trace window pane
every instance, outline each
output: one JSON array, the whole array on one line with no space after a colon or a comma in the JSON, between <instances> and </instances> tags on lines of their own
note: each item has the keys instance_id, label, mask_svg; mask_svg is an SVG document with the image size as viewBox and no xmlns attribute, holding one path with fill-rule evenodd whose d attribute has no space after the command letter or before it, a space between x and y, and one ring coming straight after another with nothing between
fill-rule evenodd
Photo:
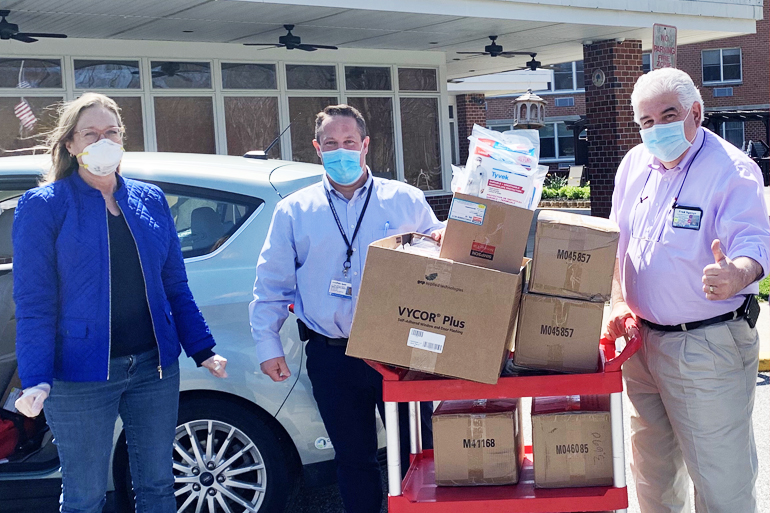
<instances>
[{"instance_id":1,"label":"window pane","mask_svg":"<svg viewBox=\"0 0 770 513\"><path fill-rule=\"evenodd\" d=\"M154 97L156 127L157 151L176 152L201 153L215 154L216 150L214 130L213 103L211 97Z\"/></svg>"},{"instance_id":2,"label":"window pane","mask_svg":"<svg viewBox=\"0 0 770 513\"><path fill-rule=\"evenodd\" d=\"M75 87L79 89L116 88L122 89L129 88L140 89L140 71L138 61L115 61L93 60L74 60L75 80Z\"/></svg>"},{"instance_id":3,"label":"window pane","mask_svg":"<svg viewBox=\"0 0 770 513\"><path fill-rule=\"evenodd\" d=\"M651 54L649 53L646 53L642 54L642 71L643 73L647 73L652 70L651 69Z\"/></svg>"},{"instance_id":4,"label":"window pane","mask_svg":"<svg viewBox=\"0 0 770 513\"><path fill-rule=\"evenodd\" d=\"M395 149L392 98L372 98L350 97L347 102L362 113L367 125L367 130L370 140L367 161L373 172L388 178L396 178L395 159Z\"/></svg>"},{"instance_id":5,"label":"window pane","mask_svg":"<svg viewBox=\"0 0 770 513\"><path fill-rule=\"evenodd\" d=\"M557 64L553 66L554 76L554 90L573 90L573 82L572 63L567 63Z\"/></svg>"},{"instance_id":6,"label":"window pane","mask_svg":"<svg viewBox=\"0 0 770 513\"><path fill-rule=\"evenodd\" d=\"M740 49L723 49L722 52L722 60L725 65L730 64L740 64Z\"/></svg>"},{"instance_id":7,"label":"window pane","mask_svg":"<svg viewBox=\"0 0 770 513\"><path fill-rule=\"evenodd\" d=\"M203 88L208 89L212 88L211 77L210 63L205 62L151 61L152 75L152 88L200 89Z\"/></svg>"},{"instance_id":8,"label":"window pane","mask_svg":"<svg viewBox=\"0 0 770 513\"><path fill-rule=\"evenodd\" d=\"M288 89L321 90L337 90L336 75L336 66L290 65L286 64L287 86Z\"/></svg>"},{"instance_id":9,"label":"window pane","mask_svg":"<svg viewBox=\"0 0 770 513\"><path fill-rule=\"evenodd\" d=\"M402 98L400 102L404 163L404 175L408 183L424 190L440 190L443 186L442 175L441 148L439 131L438 98Z\"/></svg>"},{"instance_id":10,"label":"window pane","mask_svg":"<svg viewBox=\"0 0 770 513\"><path fill-rule=\"evenodd\" d=\"M164 191L167 199L180 241L184 258L204 255L212 252L221 247L228 238L252 215L262 202L258 199L245 197L241 201L239 196L235 196L239 200L227 200L223 198L208 197L200 197L176 194L172 191Z\"/></svg>"},{"instance_id":11,"label":"window pane","mask_svg":"<svg viewBox=\"0 0 770 513\"><path fill-rule=\"evenodd\" d=\"M703 81L706 82L717 81L721 81L720 66L718 65L708 65L708 66L704 64L703 69Z\"/></svg>"},{"instance_id":12,"label":"window pane","mask_svg":"<svg viewBox=\"0 0 770 513\"><path fill-rule=\"evenodd\" d=\"M576 85L577 89L581 89L585 88L584 68L584 64L582 60L580 61L576 61Z\"/></svg>"},{"instance_id":13,"label":"window pane","mask_svg":"<svg viewBox=\"0 0 770 513\"><path fill-rule=\"evenodd\" d=\"M741 80L741 68L740 64L735 64L727 65L727 64L723 66L723 81L737 80Z\"/></svg>"},{"instance_id":14,"label":"window pane","mask_svg":"<svg viewBox=\"0 0 770 513\"><path fill-rule=\"evenodd\" d=\"M392 90L391 82L390 68L381 67L345 66L346 89L351 90Z\"/></svg>"},{"instance_id":15,"label":"window pane","mask_svg":"<svg viewBox=\"0 0 770 513\"><path fill-rule=\"evenodd\" d=\"M702 56L703 66L718 65L720 64L720 50L708 50L702 52Z\"/></svg>"},{"instance_id":16,"label":"window pane","mask_svg":"<svg viewBox=\"0 0 770 513\"><path fill-rule=\"evenodd\" d=\"M274 97L224 97L227 150L229 155L242 155L251 150L265 150L272 141L279 135L278 106L278 99ZM276 142L269 152L269 158L281 158L280 142Z\"/></svg>"},{"instance_id":17,"label":"window pane","mask_svg":"<svg viewBox=\"0 0 770 513\"><path fill-rule=\"evenodd\" d=\"M44 141L29 137L46 132L54 128L58 119L56 108L61 101L61 97L29 97L24 97L34 117L34 124L30 124L33 118L26 118L29 122L27 127L23 127L20 120L16 115L15 109L21 102L21 97L0 97L0 156L19 155L25 153L6 153L6 150L14 150L34 146ZM36 153L43 153L42 149Z\"/></svg>"},{"instance_id":18,"label":"window pane","mask_svg":"<svg viewBox=\"0 0 770 513\"><path fill-rule=\"evenodd\" d=\"M143 115L141 98L137 97L123 97L117 96L111 98L117 103L121 110L121 118L125 127L126 131L123 142L125 150L130 151L145 151L145 145L143 127Z\"/></svg>"},{"instance_id":19,"label":"window pane","mask_svg":"<svg viewBox=\"0 0 770 513\"><path fill-rule=\"evenodd\" d=\"M338 99L334 97L289 97L289 117L292 121L291 129L292 161L321 164L312 142L314 138L315 122L316 115L327 106L338 104Z\"/></svg>"},{"instance_id":20,"label":"window pane","mask_svg":"<svg viewBox=\"0 0 770 513\"><path fill-rule=\"evenodd\" d=\"M567 158L574 157L574 149L573 132L567 128L567 126L563 123L557 123L557 133L559 141L559 157L563 157Z\"/></svg>"},{"instance_id":21,"label":"window pane","mask_svg":"<svg viewBox=\"0 0 770 513\"><path fill-rule=\"evenodd\" d=\"M540 158L543 159L556 158L554 135L554 128L553 124L547 124L539 130L540 138Z\"/></svg>"},{"instance_id":22,"label":"window pane","mask_svg":"<svg viewBox=\"0 0 770 513\"><path fill-rule=\"evenodd\" d=\"M438 91L437 73L435 69L407 68L398 68L399 89L403 91Z\"/></svg>"},{"instance_id":23,"label":"window pane","mask_svg":"<svg viewBox=\"0 0 770 513\"><path fill-rule=\"evenodd\" d=\"M24 59L12 58L10 59L0 59L0 88L16 88L21 84L33 88L62 88L61 65L60 59Z\"/></svg>"},{"instance_id":24,"label":"window pane","mask_svg":"<svg viewBox=\"0 0 770 513\"><path fill-rule=\"evenodd\" d=\"M456 133L455 122L452 120L449 124L450 135L451 153L451 163L454 165L458 165L457 145L456 140Z\"/></svg>"},{"instance_id":25,"label":"window pane","mask_svg":"<svg viewBox=\"0 0 770 513\"><path fill-rule=\"evenodd\" d=\"M729 142L738 148L742 148L744 143L744 126L743 122L725 122L723 128L724 138Z\"/></svg>"},{"instance_id":26,"label":"window pane","mask_svg":"<svg viewBox=\"0 0 770 513\"><path fill-rule=\"evenodd\" d=\"M229 63L221 63L223 89L277 89L276 74L276 68L274 64Z\"/></svg>"}]
</instances>

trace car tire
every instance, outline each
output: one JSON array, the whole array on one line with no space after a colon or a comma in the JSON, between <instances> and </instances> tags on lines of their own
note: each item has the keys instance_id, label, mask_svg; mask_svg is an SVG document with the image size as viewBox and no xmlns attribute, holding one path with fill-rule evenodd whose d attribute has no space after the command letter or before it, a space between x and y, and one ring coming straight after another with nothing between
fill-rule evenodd
<instances>
[{"instance_id":1,"label":"car tire","mask_svg":"<svg viewBox=\"0 0 770 513\"><path fill-rule=\"evenodd\" d=\"M299 488L299 466L285 436L280 436L258 415L233 402L201 399L184 401L180 405L173 457L177 506L179 513L196 511L198 503L202 503L201 512L230 511L234 513L283 512ZM115 485L115 512L120 513L134 512L134 501L125 436L121 433L113 461L113 477ZM212 441L211 452L206 450L209 437ZM198 440L197 452L191 437Z\"/></svg>"}]
</instances>

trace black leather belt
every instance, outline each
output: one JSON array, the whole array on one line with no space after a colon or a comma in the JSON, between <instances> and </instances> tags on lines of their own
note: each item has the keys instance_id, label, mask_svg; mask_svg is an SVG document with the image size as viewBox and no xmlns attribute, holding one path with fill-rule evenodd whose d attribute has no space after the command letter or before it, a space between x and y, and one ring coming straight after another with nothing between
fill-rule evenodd
<instances>
[{"instance_id":1,"label":"black leather belt","mask_svg":"<svg viewBox=\"0 0 770 513\"><path fill-rule=\"evenodd\" d=\"M300 338L303 341L313 341L325 343L327 346L334 347L346 347L348 343L348 338L330 338L316 332L308 327L299 319L297 319Z\"/></svg>"},{"instance_id":2,"label":"black leather belt","mask_svg":"<svg viewBox=\"0 0 770 513\"><path fill-rule=\"evenodd\" d=\"M747 306L753 296L749 295L741 307L734 311L717 316L708 319L675 325L662 325L654 323L645 319L641 319L642 323L653 329L666 332L670 332L689 331L715 324L742 318L746 315Z\"/></svg>"}]
</instances>

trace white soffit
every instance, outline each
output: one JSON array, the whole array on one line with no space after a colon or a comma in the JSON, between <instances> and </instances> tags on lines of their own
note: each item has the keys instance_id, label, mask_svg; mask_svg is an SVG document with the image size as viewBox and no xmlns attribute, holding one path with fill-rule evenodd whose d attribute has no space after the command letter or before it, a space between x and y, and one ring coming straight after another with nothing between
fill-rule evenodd
<instances>
[{"instance_id":1,"label":"white soffit","mask_svg":"<svg viewBox=\"0 0 770 513\"><path fill-rule=\"evenodd\" d=\"M457 55L457 51L481 51L489 42L488 35L499 35L497 42L507 50L538 52L537 59L546 64L582 59L582 46L585 42L612 39L640 39L644 49L650 49L653 22L678 26L678 44L694 43L755 32L755 20L762 18L762 0L432 0L286 0L280 3L252 0L7 0L1 7L12 11L9 21L19 24L23 32L63 32L73 38L116 40L229 43L235 54L243 55L243 42L272 42L285 33L282 24L296 24L295 32L305 43L330 44L351 50L368 49L441 52L445 56L448 79L508 71L523 67L529 56L499 57ZM25 52L39 52L50 44L28 44L11 41L0 41L0 53ZM308 55L304 52L280 50L287 60L301 58L316 59L322 51ZM265 56L264 49L252 46L245 55ZM6 45L13 45L9 52L4 52ZM68 46L61 41L62 51Z\"/></svg>"},{"instance_id":2,"label":"white soffit","mask_svg":"<svg viewBox=\"0 0 770 513\"><path fill-rule=\"evenodd\" d=\"M489 97L522 92L531 89L535 91L547 89L548 82L553 82L553 70L539 69L534 71L528 70L498 73L490 75L484 75L452 80L447 85L448 93L453 94L482 93Z\"/></svg>"}]
</instances>

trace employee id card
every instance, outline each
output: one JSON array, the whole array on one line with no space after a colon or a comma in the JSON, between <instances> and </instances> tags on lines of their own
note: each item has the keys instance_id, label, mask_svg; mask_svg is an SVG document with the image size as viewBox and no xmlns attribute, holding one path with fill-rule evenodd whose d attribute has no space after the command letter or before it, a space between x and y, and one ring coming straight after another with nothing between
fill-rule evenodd
<instances>
[{"instance_id":1,"label":"employee id card","mask_svg":"<svg viewBox=\"0 0 770 513\"><path fill-rule=\"evenodd\" d=\"M676 205L673 210L673 217L672 226L675 228L682 228L686 229L699 230L701 224L702 210L697 207L690 207L680 206Z\"/></svg>"},{"instance_id":2,"label":"employee id card","mask_svg":"<svg viewBox=\"0 0 770 513\"><path fill-rule=\"evenodd\" d=\"M351 299L352 297L352 284L350 283L338 280L331 280L329 291L329 295L337 297Z\"/></svg>"}]
</instances>

